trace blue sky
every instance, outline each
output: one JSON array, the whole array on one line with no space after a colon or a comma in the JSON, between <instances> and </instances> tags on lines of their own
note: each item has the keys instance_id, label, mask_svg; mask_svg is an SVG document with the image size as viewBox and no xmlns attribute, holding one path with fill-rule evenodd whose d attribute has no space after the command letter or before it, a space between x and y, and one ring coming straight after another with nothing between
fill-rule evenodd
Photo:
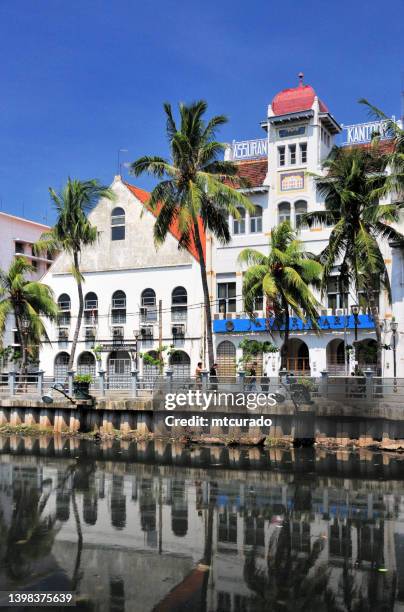
<instances>
[{"instance_id":1,"label":"blue sky","mask_svg":"<svg viewBox=\"0 0 404 612\"><path fill-rule=\"evenodd\" d=\"M400 0L388 0L384 3L341 0L332 4L322 1L220 0L197 2L178 0L68 0L0 0L0 196L1 210L41 221L54 219L48 195L48 187L60 188L68 175L79 178L97 178L109 184L116 172L118 148L130 149L122 160L128 161L144 154L166 154L162 103L193 100L202 97L208 100L211 114L226 113L230 121L220 134L223 140L252 138L263 135L258 123L265 118L266 106L280 89L296 85L298 71L305 72L305 82L312 85L337 119L345 124L366 120L365 110L357 104L358 97L366 97L390 114L399 114L401 81L404 70L403 41L403 6ZM149 179L142 178L131 181L146 188L152 186Z\"/></svg>"}]
</instances>

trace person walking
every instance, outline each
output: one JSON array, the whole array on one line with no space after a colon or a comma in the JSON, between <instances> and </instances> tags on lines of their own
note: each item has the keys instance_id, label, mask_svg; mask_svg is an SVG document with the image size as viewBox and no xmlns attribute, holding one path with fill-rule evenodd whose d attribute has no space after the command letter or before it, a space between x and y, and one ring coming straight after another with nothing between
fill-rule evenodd
<instances>
[{"instance_id":1,"label":"person walking","mask_svg":"<svg viewBox=\"0 0 404 612\"><path fill-rule=\"evenodd\" d=\"M203 372L202 366L202 362L198 362L197 365L195 372L196 387L199 388L202 386L202 370Z\"/></svg>"},{"instance_id":2,"label":"person walking","mask_svg":"<svg viewBox=\"0 0 404 612\"><path fill-rule=\"evenodd\" d=\"M218 386L217 383L218 382L217 377L217 363L215 362L210 369L209 373L211 386L210 387L213 391L217 391Z\"/></svg>"}]
</instances>

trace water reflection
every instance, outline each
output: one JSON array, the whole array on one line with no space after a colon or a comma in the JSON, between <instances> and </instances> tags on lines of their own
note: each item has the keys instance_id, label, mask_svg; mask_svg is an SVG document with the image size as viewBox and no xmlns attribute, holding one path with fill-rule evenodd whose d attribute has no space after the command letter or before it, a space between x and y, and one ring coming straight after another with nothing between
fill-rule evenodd
<instances>
[{"instance_id":1,"label":"water reflection","mask_svg":"<svg viewBox=\"0 0 404 612\"><path fill-rule=\"evenodd\" d=\"M72 441L31 441L29 453L20 441L4 440L0 462L0 590L73 589L80 595L80 609L96 610L159 611L201 610L226 612L279 611L381 612L404 609L404 482L396 477L404 463L398 458L369 453L317 453L310 450L272 451L225 449L189 449L132 444L97 446Z\"/></svg>"}]
</instances>

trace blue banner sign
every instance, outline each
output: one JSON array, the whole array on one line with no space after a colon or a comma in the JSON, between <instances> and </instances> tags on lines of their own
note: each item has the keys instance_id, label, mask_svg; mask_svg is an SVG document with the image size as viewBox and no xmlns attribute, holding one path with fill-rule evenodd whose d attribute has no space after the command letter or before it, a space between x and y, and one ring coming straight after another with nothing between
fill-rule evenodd
<instances>
[{"instance_id":1,"label":"blue banner sign","mask_svg":"<svg viewBox=\"0 0 404 612\"><path fill-rule=\"evenodd\" d=\"M259 139L243 141L233 141L231 148L231 159L236 160L255 159L265 157L268 155L268 144L267 139Z\"/></svg>"}]
</instances>

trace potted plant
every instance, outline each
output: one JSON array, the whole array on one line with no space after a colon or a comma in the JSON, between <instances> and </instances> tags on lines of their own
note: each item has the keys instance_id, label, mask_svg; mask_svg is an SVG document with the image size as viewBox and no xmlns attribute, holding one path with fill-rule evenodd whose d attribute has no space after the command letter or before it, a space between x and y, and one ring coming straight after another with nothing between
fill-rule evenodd
<instances>
[{"instance_id":1,"label":"potted plant","mask_svg":"<svg viewBox=\"0 0 404 612\"><path fill-rule=\"evenodd\" d=\"M73 390L75 398L84 399L88 399L89 395L89 388L92 381L92 376L89 374L79 374L74 377L73 386Z\"/></svg>"}]
</instances>

